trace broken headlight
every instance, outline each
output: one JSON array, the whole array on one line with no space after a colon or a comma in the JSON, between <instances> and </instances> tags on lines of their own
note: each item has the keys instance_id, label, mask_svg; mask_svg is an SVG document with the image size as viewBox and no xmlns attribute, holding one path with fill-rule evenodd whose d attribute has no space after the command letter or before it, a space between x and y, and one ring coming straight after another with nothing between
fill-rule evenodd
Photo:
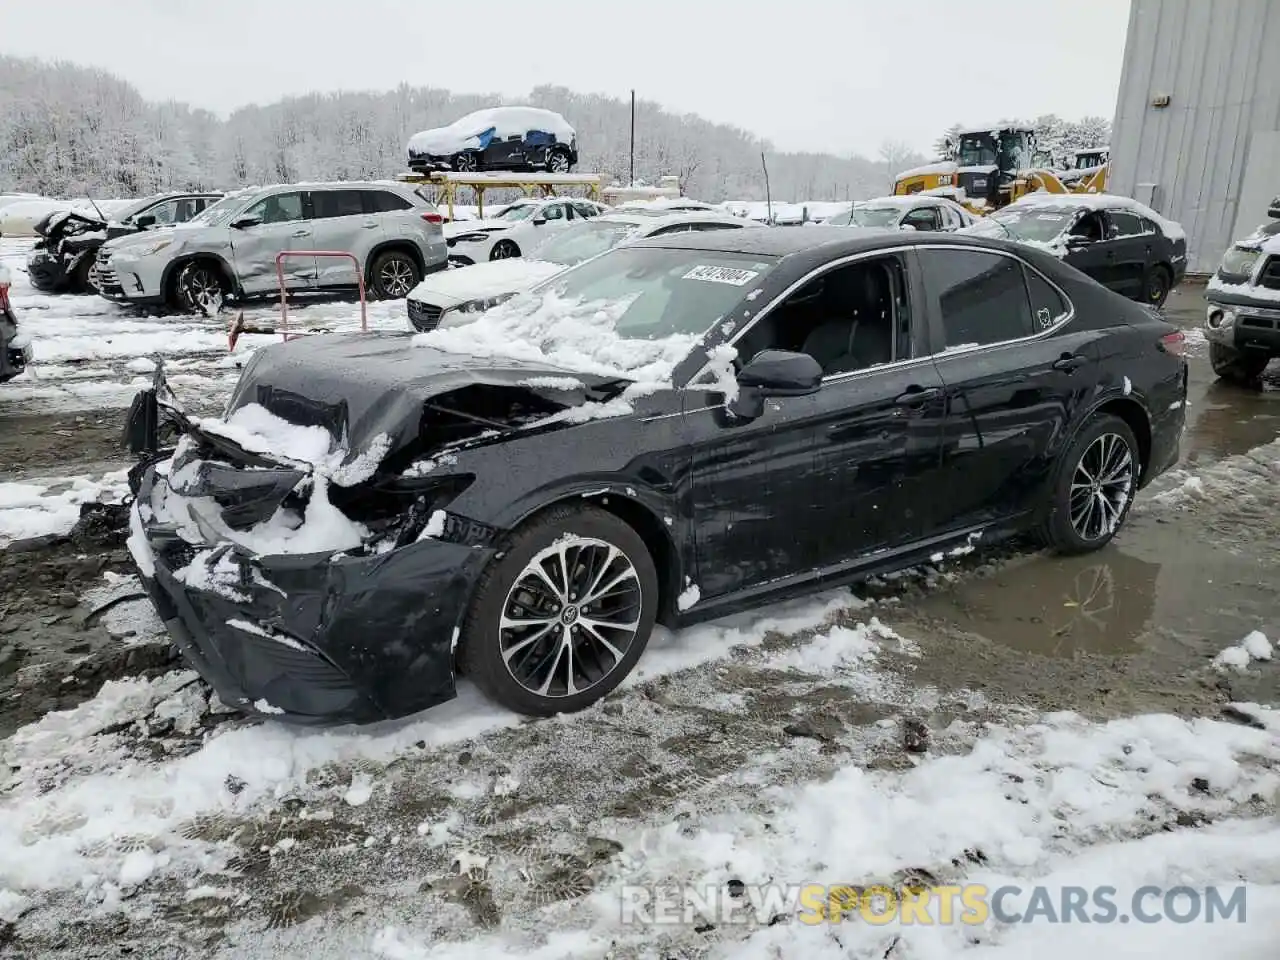
<instances>
[{"instance_id":1,"label":"broken headlight","mask_svg":"<svg viewBox=\"0 0 1280 960\"><path fill-rule=\"evenodd\" d=\"M441 313L440 327L445 327L462 322L462 318L455 315L472 315L484 312L512 298L515 293L505 293L495 296L470 300L446 309Z\"/></svg>"}]
</instances>

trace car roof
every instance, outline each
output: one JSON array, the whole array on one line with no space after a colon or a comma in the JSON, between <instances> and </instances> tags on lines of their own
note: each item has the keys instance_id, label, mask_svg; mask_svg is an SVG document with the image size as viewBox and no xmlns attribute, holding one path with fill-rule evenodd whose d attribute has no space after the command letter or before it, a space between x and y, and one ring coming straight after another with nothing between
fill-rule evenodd
<instances>
[{"instance_id":1,"label":"car roof","mask_svg":"<svg viewBox=\"0 0 1280 960\"><path fill-rule=\"evenodd\" d=\"M754 222L730 214L707 210L683 211L670 211L661 215L643 213L627 210L615 210L602 215L597 220L630 224L641 226L655 230L671 225L692 222L702 223L706 222L723 223L745 226L755 226Z\"/></svg>"},{"instance_id":2,"label":"car roof","mask_svg":"<svg viewBox=\"0 0 1280 960\"><path fill-rule=\"evenodd\" d=\"M807 228L785 227L681 233L639 240L630 246L698 250L709 252L753 255L784 258L797 255L805 259L820 262L860 253L925 245L950 245L985 248L1026 257L1026 248L1014 242L995 238L939 232L904 232L893 229L834 226L819 224Z\"/></svg>"}]
</instances>

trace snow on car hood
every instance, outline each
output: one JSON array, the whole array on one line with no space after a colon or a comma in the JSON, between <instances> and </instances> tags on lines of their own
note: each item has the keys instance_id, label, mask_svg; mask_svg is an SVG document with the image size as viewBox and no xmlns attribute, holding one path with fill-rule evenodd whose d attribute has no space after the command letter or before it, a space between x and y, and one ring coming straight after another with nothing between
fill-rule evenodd
<instances>
[{"instance_id":1,"label":"snow on car hood","mask_svg":"<svg viewBox=\"0 0 1280 960\"><path fill-rule=\"evenodd\" d=\"M202 421L199 428L222 435L248 450L310 463L342 485L360 482L377 468L379 461L416 441L426 400L473 385L530 388L541 380L563 382L570 377L587 389L618 381L618 377L592 375L553 365L544 360L524 360L497 355L468 356L420 345L420 338L407 333L377 332L310 336L260 348L248 363L230 399L225 417L219 422ZM305 434L296 432L287 452L280 448L280 434L268 428L277 418L296 428L312 428ZM569 407L585 401L585 396L569 397L560 392L555 400Z\"/></svg>"},{"instance_id":2,"label":"snow on car hood","mask_svg":"<svg viewBox=\"0 0 1280 960\"><path fill-rule=\"evenodd\" d=\"M425 278L409 295L410 299L445 307L477 299L483 299L525 291L566 269L563 264L520 258L510 258L484 262L471 266L434 273Z\"/></svg>"}]
</instances>

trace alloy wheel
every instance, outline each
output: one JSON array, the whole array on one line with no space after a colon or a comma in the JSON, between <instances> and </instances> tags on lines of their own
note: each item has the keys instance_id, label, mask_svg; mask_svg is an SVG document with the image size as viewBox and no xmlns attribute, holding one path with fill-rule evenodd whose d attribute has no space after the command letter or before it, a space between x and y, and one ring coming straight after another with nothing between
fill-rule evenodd
<instances>
[{"instance_id":1,"label":"alloy wheel","mask_svg":"<svg viewBox=\"0 0 1280 960\"><path fill-rule=\"evenodd\" d=\"M541 697L560 698L577 695L597 685L616 669L637 637L643 605L640 578L632 561L622 550L603 540L567 534L529 560L507 593L499 625L499 650L510 674L523 688Z\"/></svg>"},{"instance_id":2,"label":"alloy wheel","mask_svg":"<svg viewBox=\"0 0 1280 960\"><path fill-rule=\"evenodd\" d=\"M206 315L213 315L221 308L223 297L221 284L218 278L208 269L197 269L190 274L187 280L187 292L190 302L197 310Z\"/></svg>"},{"instance_id":3,"label":"alloy wheel","mask_svg":"<svg viewBox=\"0 0 1280 960\"><path fill-rule=\"evenodd\" d=\"M459 172L475 172L477 168L477 161L475 155L468 153L458 155L457 167Z\"/></svg>"},{"instance_id":4,"label":"alloy wheel","mask_svg":"<svg viewBox=\"0 0 1280 960\"><path fill-rule=\"evenodd\" d=\"M1070 518L1073 529L1084 541L1093 542L1115 532L1132 495L1135 478L1133 454L1125 438L1113 433L1102 433L1087 447L1074 472L1070 489Z\"/></svg>"},{"instance_id":5,"label":"alloy wheel","mask_svg":"<svg viewBox=\"0 0 1280 960\"><path fill-rule=\"evenodd\" d=\"M1157 272L1149 282L1148 293L1149 300L1152 304L1161 305L1166 295L1166 283L1162 272Z\"/></svg>"},{"instance_id":6,"label":"alloy wheel","mask_svg":"<svg viewBox=\"0 0 1280 960\"><path fill-rule=\"evenodd\" d=\"M379 276L382 288L387 296L393 299L406 296L414 286L414 266L408 261L397 257L384 262L379 272Z\"/></svg>"},{"instance_id":7,"label":"alloy wheel","mask_svg":"<svg viewBox=\"0 0 1280 960\"><path fill-rule=\"evenodd\" d=\"M512 258L515 256L515 248L509 241L500 241L492 250L490 258L494 260Z\"/></svg>"},{"instance_id":8,"label":"alloy wheel","mask_svg":"<svg viewBox=\"0 0 1280 960\"><path fill-rule=\"evenodd\" d=\"M569 167L569 157L559 150L550 152L548 160L548 171L554 173L564 173L568 171Z\"/></svg>"}]
</instances>

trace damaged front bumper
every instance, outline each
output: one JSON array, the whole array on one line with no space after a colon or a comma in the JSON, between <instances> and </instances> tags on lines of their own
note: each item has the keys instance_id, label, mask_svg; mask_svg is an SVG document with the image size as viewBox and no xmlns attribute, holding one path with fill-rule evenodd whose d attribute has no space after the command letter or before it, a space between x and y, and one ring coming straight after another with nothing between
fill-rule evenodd
<instances>
[{"instance_id":1,"label":"damaged front bumper","mask_svg":"<svg viewBox=\"0 0 1280 960\"><path fill-rule=\"evenodd\" d=\"M242 534L264 515L275 515L310 482L315 497L316 481L298 468L225 459L189 441L202 435L199 427L145 393L136 400L125 431L136 451L150 446L152 454L130 473L134 496L128 545L148 594L185 659L233 709L301 724L365 723L405 716L449 700L455 695L454 650L474 585L493 553L491 530L451 515L437 537L383 532L358 546L305 552L266 552L253 549ZM172 457L155 452L155 440L162 418L189 434Z\"/></svg>"}]
</instances>

